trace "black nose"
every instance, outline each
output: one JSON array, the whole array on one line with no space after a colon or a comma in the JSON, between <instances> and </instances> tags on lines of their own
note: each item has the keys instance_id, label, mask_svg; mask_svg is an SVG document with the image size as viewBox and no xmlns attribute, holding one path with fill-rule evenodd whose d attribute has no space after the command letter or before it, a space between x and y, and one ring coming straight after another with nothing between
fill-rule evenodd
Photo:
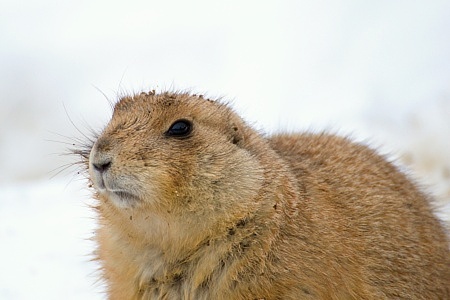
<instances>
[{"instance_id":1,"label":"black nose","mask_svg":"<svg viewBox=\"0 0 450 300\"><path fill-rule=\"evenodd\" d=\"M111 160L109 159L101 162L97 162L92 164L95 170L101 173L105 172L106 171L110 168L111 164Z\"/></svg>"}]
</instances>

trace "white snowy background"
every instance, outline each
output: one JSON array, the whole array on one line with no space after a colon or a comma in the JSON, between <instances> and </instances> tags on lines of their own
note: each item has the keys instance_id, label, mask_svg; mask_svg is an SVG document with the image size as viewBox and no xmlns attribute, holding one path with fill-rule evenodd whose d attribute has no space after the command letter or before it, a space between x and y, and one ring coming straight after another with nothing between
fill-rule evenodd
<instances>
[{"instance_id":1,"label":"white snowy background","mask_svg":"<svg viewBox=\"0 0 450 300\"><path fill-rule=\"evenodd\" d=\"M232 100L236 109L248 121L268 133L280 130L316 130L327 129L344 134L351 134L356 140L365 141L398 159L433 194L442 208L440 217L450 220L450 1L427 1L350 1L111 1L1 0L0 5L0 299L103 299L102 286L96 283L96 264L89 261L95 245L89 240L95 227L94 217L88 206L92 201L84 180L73 167L54 176L60 166L75 161L70 157L57 155L64 152L70 137L81 137L69 118L85 133L88 125L100 130L110 116L109 104L100 90L112 100L122 93L175 88L184 89Z\"/></svg>"}]
</instances>

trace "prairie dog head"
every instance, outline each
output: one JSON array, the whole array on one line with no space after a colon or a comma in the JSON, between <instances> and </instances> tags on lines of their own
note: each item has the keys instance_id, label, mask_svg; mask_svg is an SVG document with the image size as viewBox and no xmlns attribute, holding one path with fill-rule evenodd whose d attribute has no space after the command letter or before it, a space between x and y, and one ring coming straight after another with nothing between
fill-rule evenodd
<instances>
[{"instance_id":1,"label":"prairie dog head","mask_svg":"<svg viewBox=\"0 0 450 300\"><path fill-rule=\"evenodd\" d=\"M165 93L159 94L143 94L123 98L115 105L112 118L92 147L89 158L89 174L101 202L108 202L119 209L150 210L154 212L191 213L202 216L207 210L225 214L229 209L245 211L252 205L249 200L255 197L262 182L262 172L257 159L245 146L250 138L256 134L233 112L223 104L187 94Z\"/></svg>"}]
</instances>

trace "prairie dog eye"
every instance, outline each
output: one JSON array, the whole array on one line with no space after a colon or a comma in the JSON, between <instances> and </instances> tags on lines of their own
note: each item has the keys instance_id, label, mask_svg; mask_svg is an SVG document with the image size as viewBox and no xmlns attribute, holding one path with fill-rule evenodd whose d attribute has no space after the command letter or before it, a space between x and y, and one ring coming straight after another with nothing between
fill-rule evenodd
<instances>
[{"instance_id":1,"label":"prairie dog eye","mask_svg":"<svg viewBox=\"0 0 450 300\"><path fill-rule=\"evenodd\" d=\"M186 137L191 133L192 129L192 124L190 121L183 119L179 119L181 120L178 120L173 123L165 134L170 137Z\"/></svg>"}]
</instances>

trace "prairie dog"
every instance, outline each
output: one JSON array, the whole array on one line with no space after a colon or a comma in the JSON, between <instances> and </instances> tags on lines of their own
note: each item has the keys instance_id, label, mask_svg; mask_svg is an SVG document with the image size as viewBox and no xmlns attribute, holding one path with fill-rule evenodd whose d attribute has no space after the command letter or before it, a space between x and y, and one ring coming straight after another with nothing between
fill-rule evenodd
<instances>
[{"instance_id":1,"label":"prairie dog","mask_svg":"<svg viewBox=\"0 0 450 300\"><path fill-rule=\"evenodd\" d=\"M98 254L109 299L412 299L450 299L450 259L449 240L442 225L433 214L428 197L392 164L369 148L334 135L305 133L265 136L251 128L225 104L187 93L151 92L122 98L115 106L112 119L91 145L78 151L88 169L98 203L99 228L96 234Z\"/></svg>"}]
</instances>

